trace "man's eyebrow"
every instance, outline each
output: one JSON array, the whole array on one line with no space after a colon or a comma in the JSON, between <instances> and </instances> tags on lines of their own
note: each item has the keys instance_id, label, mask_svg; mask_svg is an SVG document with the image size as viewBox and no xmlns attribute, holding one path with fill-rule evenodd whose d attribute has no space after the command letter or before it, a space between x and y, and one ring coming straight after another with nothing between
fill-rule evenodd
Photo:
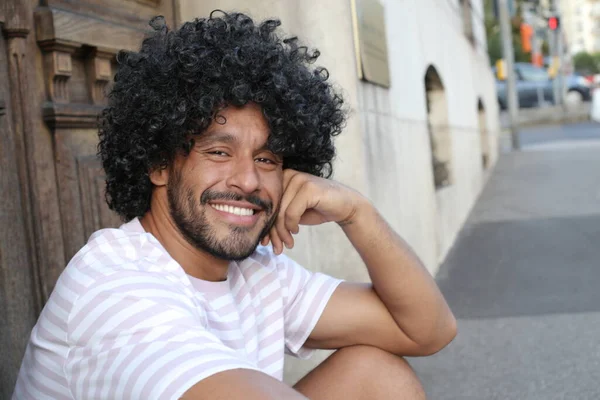
<instances>
[{"instance_id":1,"label":"man's eyebrow","mask_svg":"<svg viewBox=\"0 0 600 400\"><path fill-rule=\"evenodd\" d=\"M227 132L215 133L209 131L202 135L196 140L196 144L205 145L216 143L220 143L233 144L238 142L239 138L232 134ZM258 152L267 151L272 152L270 147L268 141L261 146L257 149Z\"/></svg>"},{"instance_id":2,"label":"man's eyebrow","mask_svg":"<svg viewBox=\"0 0 600 400\"><path fill-rule=\"evenodd\" d=\"M209 131L199 137L196 141L196 143L203 144L207 144L217 142L221 142L225 143L230 144L237 142L238 140L236 136L226 132L218 133L213 133Z\"/></svg>"}]
</instances>

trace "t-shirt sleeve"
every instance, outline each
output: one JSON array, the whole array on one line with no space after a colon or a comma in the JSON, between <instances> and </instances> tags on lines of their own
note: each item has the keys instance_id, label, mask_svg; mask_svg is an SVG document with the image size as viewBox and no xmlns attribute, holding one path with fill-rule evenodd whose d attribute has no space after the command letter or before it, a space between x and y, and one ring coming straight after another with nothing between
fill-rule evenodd
<instances>
[{"instance_id":1,"label":"t-shirt sleeve","mask_svg":"<svg viewBox=\"0 0 600 400\"><path fill-rule=\"evenodd\" d=\"M64 368L73 397L79 399L107 398L114 399L177 399L197 382L219 372L234 369L258 369L254 364L240 358L205 327L204 314L185 291L183 285L170 281L161 275L136 271L122 271L98 280L78 298L70 314L68 328L69 353Z\"/></svg>"},{"instance_id":2,"label":"t-shirt sleeve","mask_svg":"<svg viewBox=\"0 0 600 400\"><path fill-rule=\"evenodd\" d=\"M309 358L315 350L304 347L305 343L321 316L331 296L342 281L322 273L317 273L309 271L284 255L279 255L276 260L279 275L282 282L284 309L284 329L286 349L286 353L304 359Z\"/></svg>"}]
</instances>

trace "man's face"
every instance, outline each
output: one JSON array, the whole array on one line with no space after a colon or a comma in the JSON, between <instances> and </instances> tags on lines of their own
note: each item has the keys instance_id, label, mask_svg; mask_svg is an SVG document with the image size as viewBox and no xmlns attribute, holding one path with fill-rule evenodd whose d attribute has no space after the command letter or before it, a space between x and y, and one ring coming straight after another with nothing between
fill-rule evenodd
<instances>
[{"instance_id":1,"label":"man's face","mask_svg":"<svg viewBox=\"0 0 600 400\"><path fill-rule=\"evenodd\" d=\"M276 217L282 193L283 176L281 160L266 148L269 128L260 108L255 104L251 103L243 107L228 107L218 114L226 119L224 124L213 122L197 140L188 157L179 156L171 168L167 191L171 217L186 240L200 250L224 260L242 260L251 255L260 241L268 232ZM224 122L219 116L216 121Z\"/></svg>"}]
</instances>

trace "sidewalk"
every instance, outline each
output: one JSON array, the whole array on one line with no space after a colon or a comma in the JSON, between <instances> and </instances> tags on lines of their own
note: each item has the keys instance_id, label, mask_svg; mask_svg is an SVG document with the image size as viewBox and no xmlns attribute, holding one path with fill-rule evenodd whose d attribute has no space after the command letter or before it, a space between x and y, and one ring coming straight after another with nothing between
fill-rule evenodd
<instances>
[{"instance_id":1,"label":"sidewalk","mask_svg":"<svg viewBox=\"0 0 600 400\"><path fill-rule=\"evenodd\" d=\"M470 217L437 277L440 286L458 319L459 335L449 347L433 357L409 360L422 380L430 400L544 399L600 399L600 140L592 140L572 142L542 143L529 140L530 146L521 152L503 154Z\"/></svg>"},{"instance_id":2,"label":"sidewalk","mask_svg":"<svg viewBox=\"0 0 600 400\"><path fill-rule=\"evenodd\" d=\"M518 124L521 128L526 127L545 125L555 125L567 123L576 123L590 120L590 114L592 106L592 102L586 102L578 106L565 109L560 106L552 106L532 108L520 108L518 114ZM502 129L508 129L509 125L509 120L507 111L500 112L500 121Z\"/></svg>"}]
</instances>

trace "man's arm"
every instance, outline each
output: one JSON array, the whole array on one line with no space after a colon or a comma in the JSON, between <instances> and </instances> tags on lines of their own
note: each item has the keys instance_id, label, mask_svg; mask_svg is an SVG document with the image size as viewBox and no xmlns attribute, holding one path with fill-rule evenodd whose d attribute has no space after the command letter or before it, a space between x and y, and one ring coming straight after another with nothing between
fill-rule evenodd
<instances>
[{"instance_id":1,"label":"man's arm","mask_svg":"<svg viewBox=\"0 0 600 400\"><path fill-rule=\"evenodd\" d=\"M337 221L365 263L373 285L341 284L334 293L306 344L313 348L337 348L360 344L375 346L395 354L415 356L433 354L447 345L456 336L456 320L430 274L409 247L389 226L369 201L355 191L340 184L305 174L287 170L285 177L286 187L278 221L269 236L276 253L282 252L284 243L288 248L294 245L291 233L297 233L301 224L317 224Z\"/></svg>"}]
</instances>

